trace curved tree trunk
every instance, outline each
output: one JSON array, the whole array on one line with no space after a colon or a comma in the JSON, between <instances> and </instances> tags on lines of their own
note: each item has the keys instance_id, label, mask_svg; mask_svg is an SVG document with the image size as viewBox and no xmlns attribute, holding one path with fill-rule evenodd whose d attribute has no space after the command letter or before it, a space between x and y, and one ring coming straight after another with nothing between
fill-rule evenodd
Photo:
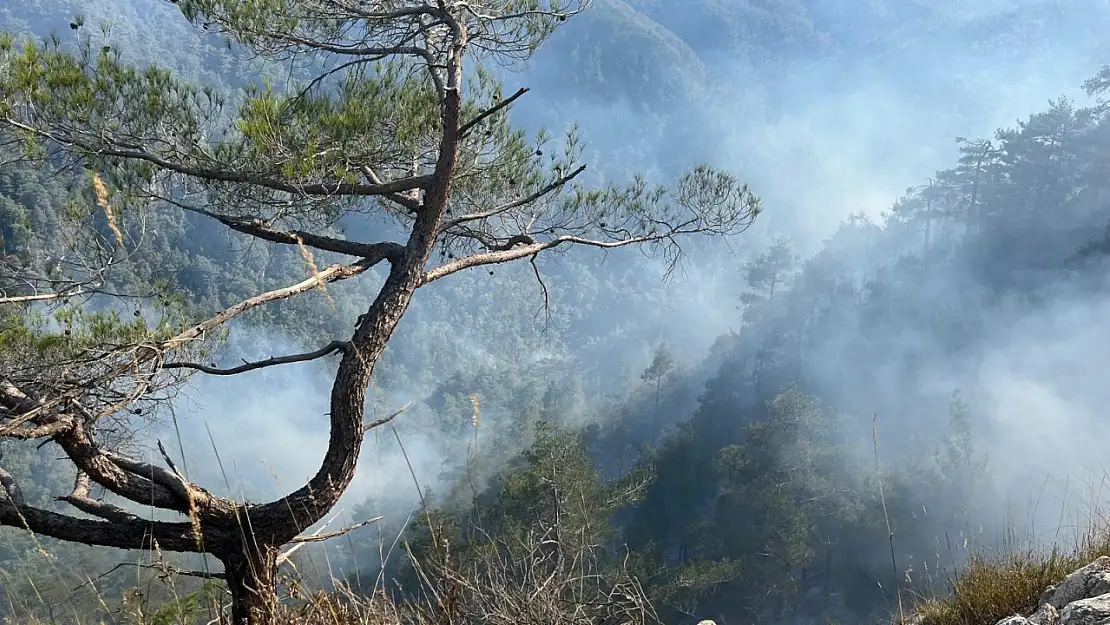
<instances>
[{"instance_id":1,"label":"curved tree trunk","mask_svg":"<svg viewBox=\"0 0 1110 625\"><path fill-rule=\"evenodd\" d=\"M278 606L277 581L277 561L278 549L268 545L259 545L248 537L243 542L239 551L219 557L225 568L226 581L232 600L232 622L236 625L267 625L275 621Z\"/></svg>"}]
</instances>

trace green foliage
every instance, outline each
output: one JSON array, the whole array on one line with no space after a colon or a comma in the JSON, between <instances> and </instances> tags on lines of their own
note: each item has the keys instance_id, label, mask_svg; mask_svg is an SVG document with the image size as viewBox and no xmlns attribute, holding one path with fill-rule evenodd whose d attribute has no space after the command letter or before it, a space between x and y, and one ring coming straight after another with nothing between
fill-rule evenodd
<instances>
[{"instance_id":1,"label":"green foliage","mask_svg":"<svg viewBox=\"0 0 1110 625\"><path fill-rule=\"evenodd\" d=\"M607 0L595 3L588 20L576 25L576 36L570 40L556 36L556 45L580 67L578 71L556 77L566 88L594 101L610 101L617 99L628 101L640 112L663 112L690 101L694 95L702 92L708 82L707 69L688 44L660 24L621 1Z\"/></svg>"},{"instance_id":2,"label":"green foliage","mask_svg":"<svg viewBox=\"0 0 1110 625\"><path fill-rule=\"evenodd\" d=\"M434 508L412 523L410 530L415 537L410 544L415 561L439 561L449 557L456 567L466 567L483 561L492 545L489 541L494 536L496 543L522 547L549 533L551 542L569 558L592 551L602 569L617 575L623 566L619 532L613 521L619 510L639 502L652 478L650 468L642 467L613 482L604 482L592 461L582 433L540 421L535 428L534 442L514 459L492 484L468 504L455 504Z\"/></svg>"},{"instance_id":3,"label":"green foliage","mask_svg":"<svg viewBox=\"0 0 1110 625\"><path fill-rule=\"evenodd\" d=\"M767 249L745 263L742 274L749 290L739 294L744 320L750 323L756 320L763 310L761 304L773 301L776 293L776 288L788 283L799 261L798 256L791 249L789 240L780 236Z\"/></svg>"},{"instance_id":4,"label":"green foliage","mask_svg":"<svg viewBox=\"0 0 1110 625\"><path fill-rule=\"evenodd\" d=\"M497 527L514 534L529 531L537 521L559 527L559 531L584 545L611 544L615 535L610 519L620 509L639 501L650 478L650 471L634 471L611 483L603 483L589 456L581 433L564 432L541 423L532 447L521 456L520 465L510 471L502 478L496 507L488 511Z\"/></svg>"},{"instance_id":5,"label":"green foliage","mask_svg":"<svg viewBox=\"0 0 1110 625\"><path fill-rule=\"evenodd\" d=\"M660 344L657 348L653 357L651 364L641 375L642 380L656 387L657 387L666 379L674 374L677 364L671 353L667 348L665 344Z\"/></svg>"}]
</instances>

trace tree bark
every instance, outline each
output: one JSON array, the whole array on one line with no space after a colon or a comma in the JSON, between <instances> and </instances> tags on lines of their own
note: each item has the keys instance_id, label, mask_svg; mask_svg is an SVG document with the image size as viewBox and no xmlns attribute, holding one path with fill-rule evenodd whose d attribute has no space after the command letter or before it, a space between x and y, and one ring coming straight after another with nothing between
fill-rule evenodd
<instances>
[{"instance_id":1,"label":"tree bark","mask_svg":"<svg viewBox=\"0 0 1110 625\"><path fill-rule=\"evenodd\" d=\"M353 478L365 432L364 416L366 391L376 363L409 305L416 290L428 281L425 266L436 243L440 224L447 208L459 155L459 128L461 124L462 91L456 86L462 81L461 66L455 60L452 71L457 75L450 81L451 87L444 96L442 116L444 127L436 169L403 251L393 262L390 272L377 297L360 320L350 342L353 349L344 353L336 374L330 398L330 433L329 444L320 468L306 485L282 499L251 508L252 529L259 538L273 544L283 544L320 519L335 506Z\"/></svg>"},{"instance_id":2,"label":"tree bark","mask_svg":"<svg viewBox=\"0 0 1110 625\"><path fill-rule=\"evenodd\" d=\"M242 542L238 551L219 556L224 565L227 586L232 600L231 612L232 622L236 625L268 625L275 622L279 605L277 582L277 561L278 549L269 545L259 545L248 536Z\"/></svg>"}]
</instances>

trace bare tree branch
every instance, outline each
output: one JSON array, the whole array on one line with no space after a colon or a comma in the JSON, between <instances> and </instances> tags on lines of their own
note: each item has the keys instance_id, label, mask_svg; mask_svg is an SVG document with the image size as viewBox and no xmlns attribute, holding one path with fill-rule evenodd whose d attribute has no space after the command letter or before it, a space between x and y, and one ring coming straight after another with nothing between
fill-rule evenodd
<instances>
[{"instance_id":1,"label":"bare tree branch","mask_svg":"<svg viewBox=\"0 0 1110 625\"><path fill-rule=\"evenodd\" d=\"M187 505L190 501L198 498L202 490L186 481L183 477L172 470L136 460L115 452L107 451L102 451L103 455L124 470L136 476L142 477L165 488L174 494L182 503ZM137 503L145 503L141 498ZM188 506L183 510L188 511Z\"/></svg>"},{"instance_id":2,"label":"bare tree branch","mask_svg":"<svg viewBox=\"0 0 1110 625\"><path fill-rule=\"evenodd\" d=\"M156 570L167 576L177 576L196 577L208 579L224 579L224 573L212 572L180 570L165 563L152 564L129 562L123 562L117 564L106 571L94 577L93 577L73 588L71 592L75 592L100 580L123 568L132 566L138 568Z\"/></svg>"},{"instance_id":3,"label":"bare tree branch","mask_svg":"<svg viewBox=\"0 0 1110 625\"><path fill-rule=\"evenodd\" d=\"M190 485L184 479L165 469L137 461L117 453L101 449L87 432L82 421L71 415L42 414L38 410L40 406L8 381L0 381L0 403L6 404L8 408L22 410L43 428L51 430L55 441L78 468L80 475L90 477L111 491L132 501L180 512L190 512L198 501L207 505L214 501L205 490ZM79 477L74 496L79 497L83 477ZM90 423L95 419L86 413L84 423ZM74 401L73 407L83 412L81 404Z\"/></svg>"},{"instance_id":4,"label":"bare tree branch","mask_svg":"<svg viewBox=\"0 0 1110 625\"><path fill-rule=\"evenodd\" d=\"M183 513L189 512L191 495L189 487L174 479L166 479L167 474L171 475L169 471L101 449L88 435L81 424L74 420L71 428L57 434L54 439L78 469L112 492L134 502Z\"/></svg>"},{"instance_id":5,"label":"bare tree branch","mask_svg":"<svg viewBox=\"0 0 1110 625\"><path fill-rule=\"evenodd\" d=\"M520 88L517 92L481 113L473 119L463 124L460 128L459 132L460 138L466 138L470 131L477 125L490 116L507 107L531 90L527 88Z\"/></svg>"},{"instance_id":6,"label":"bare tree branch","mask_svg":"<svg viewBox=\"0 0 1110 625\"><path fill-rule=\"evenodd\" d=\"M389 423L409 408L414 402L410 401L396 411L385 417L370 422L365 425L365 431L370 431L376 428Z\"/></svg>"},{"instance_id":7,"label":"bare tree branch","mask_svg":"<svg viewBox=\"0 0 1110 625\"><path fill-rule=\"evenodd\" d=\"M45 402L40 401L36 401L13 384L10 380L4 379L0 379L0 406L4 407L9 415L21 415L33 411Z\"/></svg>"},{"instance_id":8,"label":"bare tree branch","mask_svg":"<svg viewBox=\"0 0 1110 625\"><path fill-rule=\"evenodd\" d=\"M381 520L384 517L378 516L347 527L343 529L331 532L321 533L316 533L306 536L300 536L293 539L291 543L301 543L320 542L344 535L350 532L369 525Z\"/></svg>"},{"instance_id":9,"label":"bare tree branch","mask_svg":"<svg viewBox=\"0 0 1110 625\"><path fill-rule=\"evenodd\" d=\"M126 523L141 522L140 518L120 507L100 501L95 500L90 497L90 480L87 474L79 471L75 483L74 489L70 495L57 497L56 500L67 502L83 512L109 521Z\"/></svg>"},{"instance_id":10,"label":"bare tree branch","mask_svg":"<svg viewBox=\"0 0 1110 625\"><path fill-rule=\"evenodd\" d=\"M0 437L7 437L25 440L34 440L34 439L51 437L70 427L68 421L57 420L45 425L38 426L24 425L22 421L17 419L5 424L0 424Z\"/></svg>"},{"instance_id":11,"label":"bare tree branch","mask_svg":"<svg viewBox=\"0 0 1110 625\"><path fill-rule=\"evenodd\" d=\"M302 541L277 556L276 561L276 566L280 566L287 561L308 542ZM313 532L312 536L320 535L326 527L330 525L334 520L338 518L339 514L336 513Z\"/></svg>"},{"instance_id":12,"label":"bare tree branch","mask_svg":"<svg viewBox=\"0 0 1110 625\"><path fill-rule=\"evenodd\" d=\"M478 266L504 263L534 255L546 250L570 243L608 249L668 239L674 233L667 235L650 235L630 238L624 240L606 241L596 240L575 236L564 235L545 242L538 242L505 250L499 250L476 254L443 264L426 272L424 285L462 270Z\"/></svg>"},{"instance_id":13,"label":"bare tree branch","mask_svg":"<svg viewBox=\"0 0 1110 625\"><path fill-rule=\"evenodd\" d=\"M163 369L185 368L197 370L212 375L234 375L268 367L315 360L338 352L345 351L350 348L350 343L343 341L333 341L324 347L311 352L275 357L260 361L248 362L238 366L229 368L218 368L202 364L186 362L170 362L162 365Z\"/></svg>"},{"instance_id":14,"label":"bare tree branch","mask_svg":"<svg viewBox=\"0 0 1110 625\"><path fill-rule=\"evenodd\" d=\"M336 264L328 266L309 278L296 284L262 293L246 299L231 307L177 335L162 345L163 349L173 349L200 338L240 314L266 303L291 297L311 290L321 285L347 279L360 274L371 268L399 249L403 249L396 243L381 243L376 255L368 256L353 264Z\"/></svg>"},{"instance_id":15,"label":"bare tree branch","mask_svg":"<svg viewBox=\"0 0 1110 625\"><path fill-rule=\"evenodd\" d=\"M445 221L440 228L440 232L446 232L462 224L473 221L488 219L515 209L523 207L534 203L553 192L561 188L585 171L587 167L583 164L568 174L561 176L544 187L525 197L498 206L487 211L464 215Z\"/></svg>"},{"instance_id":16,"label":"bare tree branch","mask_svg":"<svg viewBox=\"0 0 1110 625\"><path fill-rule=\"evenodd\" d=\"M157 447L162 457L173 474L183 481L185 481L184 475L182 473L177 467L167 451L160 438L157 442Z\"/></svg>"},{"instance_id":17,"label":"bare tree branch","mask_svg":"<svg viewBox=\"0 0 1110 625\"><path fill-rule=\"evenodd\" d=\"M33 295L13 296L0 296L0 303L24 303L39 302L53 300L58 300L75 296L83 293L79 288L72 291L65 291L38 293Z\"/></svg>"},{"instance_id":18,"label":"bare tree branch","mask_svg":"<svg viewBox=\"0 0 1110 625\"><path fill-rule=\"evenodd\" d=\"M551 319L549 293L536 262L538 255L532 255L529 260L531 266L535 277L541 289L542 297L542 304L539 310L537 310L537 317L542 311L545 316L545 330Z\"/></svg>"},{"instance_id":19,"label":"bare tree branch","mask_svg":"<svg viewBox=\"0 0 1110 625\"><path fill-rule=\"evenodd\" d=\"M222 215L161 196L152 196L191 212L214 219L235 231L266 241L289 245L302 245L325 251L366 258L380 257L395 263L403 249L400 245L389 242L367 243L352 241L316 234L301 230L285 231L270 227L262 219L248 219Z\"/></svg>"},{"instance_id":20,"label":"bare tree branch","mask_svg":"<svg viewBox=\"0 0 1110 625\"><path fill-rule=\"evenodd\" d=\"M31 506L15 504L9 500L0 500L0 525L26 529L35 533L62 540L96 546L113 547L123 549L152 549L156 541L161 549L183 552L202 552L192 523L175 523L151 521L105 521L85 519L61 514Z\"/></svg>"},{"instance_id":21,"label":"bare tree branch","mask_svg":"<svg viewBox=\"0 0 1110 625\"><path fill-rule=\"evenodd\" d=\"M382 196L387 199L403 207L410 212L415 212L419 210L421 206L420 202L401 193L392 193ZM360 169L363 175L371 184L378 185L384 184L373 168L367 165L363 165Z\"/></svg>"}]
</instances>

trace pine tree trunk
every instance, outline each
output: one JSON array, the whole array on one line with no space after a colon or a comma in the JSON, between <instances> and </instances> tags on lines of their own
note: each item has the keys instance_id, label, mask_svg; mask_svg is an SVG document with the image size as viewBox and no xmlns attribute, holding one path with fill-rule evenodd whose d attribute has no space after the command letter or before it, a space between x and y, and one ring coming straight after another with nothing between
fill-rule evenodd
<instances>
[{"instance_id":1,"label":"pine tree trunk","mask_svg":"<svg viewBox=\"0 0 1110 625\"><path fill-rule=\"evenodd\" d=\"M277 582L277 549L271 547L244 543L239 552L221 558L225 568L226 581L232 600L232 624L237 625L268 625L275 622L278 605Z\"/></svg>"},{"instance_id":2,"label":"pine tree trunk","mask_svg":"<svg viewBox=\"0 0 1110 625\"><path fill-rule=\"evenodd\" d=\"M660 375L656 380L655 401L652 431L652 442L653 448L657 443L659 414L660 404L661 384L662 376Z\"/></svg>"}]
</instances>

